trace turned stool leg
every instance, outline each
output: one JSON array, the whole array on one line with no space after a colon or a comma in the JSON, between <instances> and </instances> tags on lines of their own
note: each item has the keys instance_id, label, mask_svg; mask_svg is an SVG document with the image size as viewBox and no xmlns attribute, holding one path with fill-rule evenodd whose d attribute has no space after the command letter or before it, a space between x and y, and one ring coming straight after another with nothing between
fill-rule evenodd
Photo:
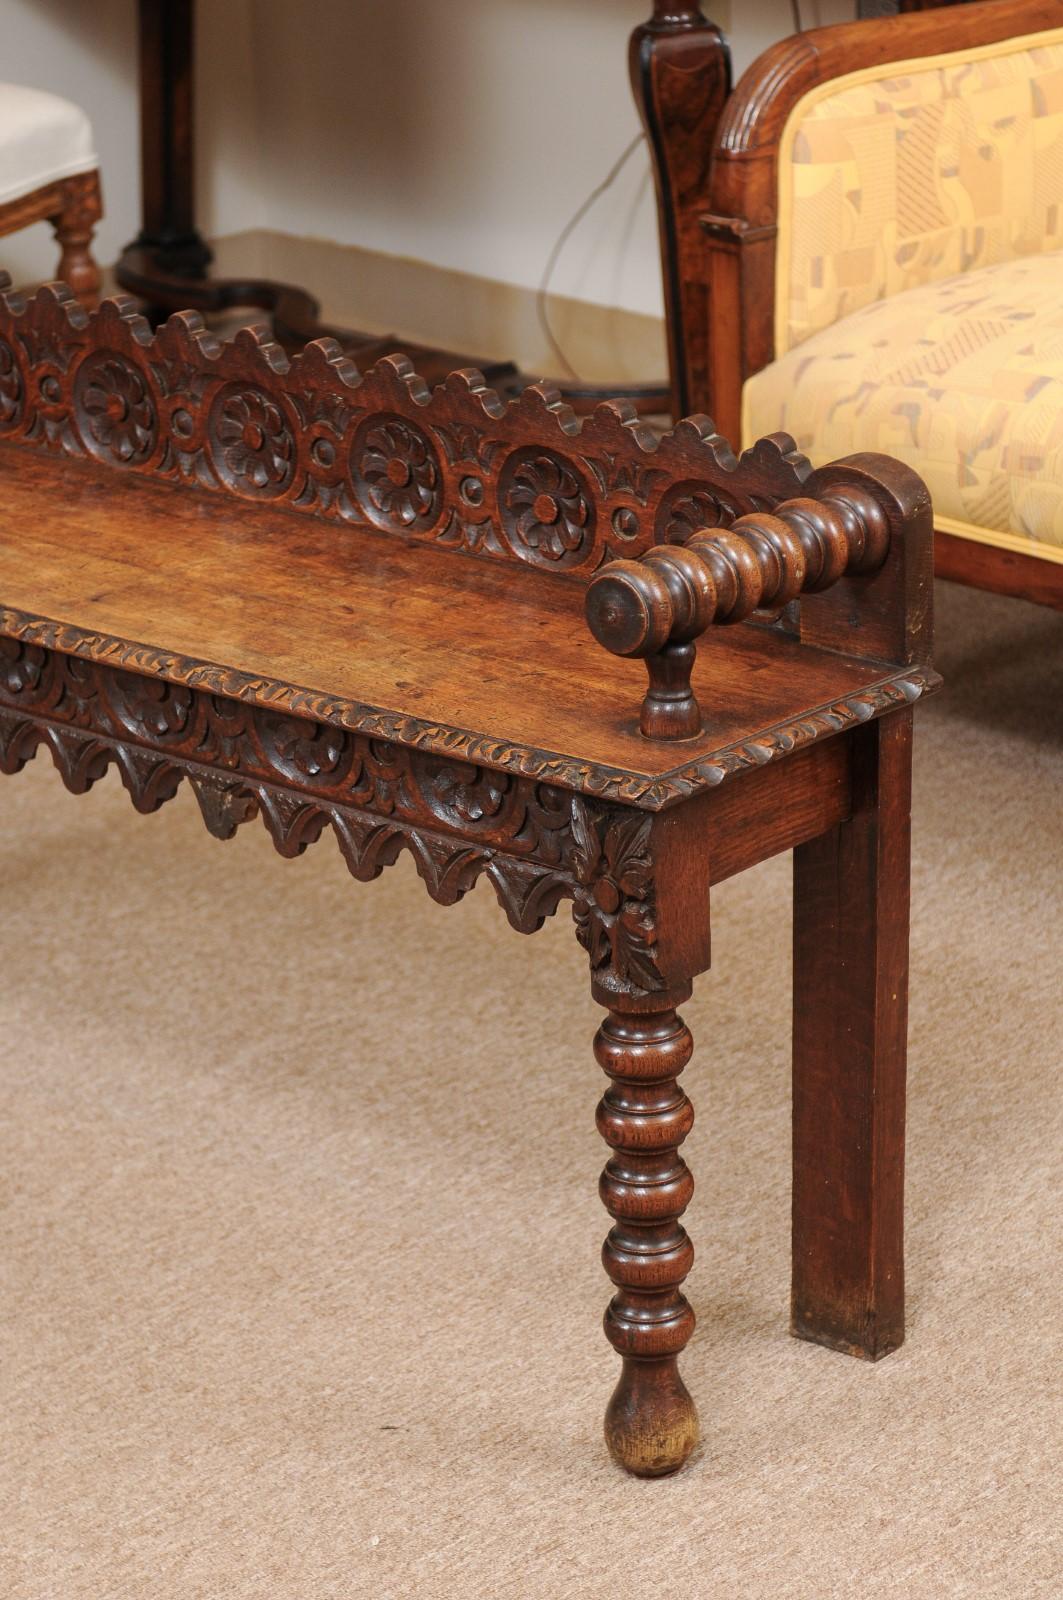
<instances>
[{"instance_id":1,"label":"turned stool leg","mask_svg":"<svg viewBox=\"0 0 1063 1600\"><path fill-rule=\"evenodd\" d=\"M852 733L853 818L795 851L793 1093L793 1259L791 1331L797 1336L873 1360L900 1346L904 1336L903 1187L909 914L911 711L904 709Z\"/></svg>"},{"instance_id":2,"label":"turned stool leg","mask_svg":"<svg viewBox=\"0 0 1063 1600\"><path fill-rule=\"evenodd\" d=\"M679 1219L691 1198L694 1181L678 1149L693 1123L693 1108L676 1079L692 1055L692 1035L665 996L649 996L628 1008L616 996L595 1040L595 1056L612 1081L596 1113L599 1130L613 1152L601 1178L600 1193L614 1223L603 1248L603 1263L618 1291L606 1311L604 1331L623 1360L621 1377L606 1411L605 1434L613 1458L630 1472L647 1477L672 1472L681 1466L698 1440L697 1410L677 1371L677 1359L692 1334L695 1315L679 1289L693 1261L693 1248Z\"/></svg>"},{"instance_id":3,"label":"turned stool leg","mask_svg":"<svg viewBox=\"0 0 1063 1600\"><path fill-rule=\"evenodd\" d=\"M97 175L90 173L71 179L65 187L66 200L62 210L50 219L61 253L58 268L58 277L68 284L78 299L87 310L95 309L99 301L101 275L91 250L91 241L101 214L101 205Z\"/></svg>"}]
</instances>

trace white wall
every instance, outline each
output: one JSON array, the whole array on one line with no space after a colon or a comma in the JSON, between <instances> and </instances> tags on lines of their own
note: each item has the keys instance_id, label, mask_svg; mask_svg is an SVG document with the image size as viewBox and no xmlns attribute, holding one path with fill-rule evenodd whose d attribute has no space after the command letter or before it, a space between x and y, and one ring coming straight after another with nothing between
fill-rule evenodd
<instances>
[{"instance_id":1,"label":"white wall","mask_svg":"<svg viewBox=\"0 0 1063 1600\"><path fill-rule=\"evenodd\" d=\"M111 264L139 227L139 140L135 0L0 0L0 78L46 88L82 105L92 120L103 177L105 216L96 238L100 262ZM200 0L200 49L203 221L210 233L232 232L263 225L264 198L260 185L262 166L255 143L256 103L251 44L252 0ZM0 240L0 261L19 283L52 275L58 255L49 227L43 224Z\"/></svg>"},{"instance_id":2,"label":"white wall","mask_svg":"<svg viewBox=\"0 0 1063 1600\"><path fill-rule=\"evenodd\" d=\"M720 22L729 35L736 74L740 74L762 51L779 38L793 32L791 0L728 0L731 16L729 23ZM853 20L856 13L856 0L798 0L804 30ZM716 17L717 13L711 3L701 8Z\"/></svg>"},{"instance_id":3,"label":"white wall","mask_svg":"<svg viewBox=\"0 0 1063 1600\"><path fill-rule=\"evenodd\" d=\"M135 230L138 210L137 165L137 107L135 91L135 0L96 0L91 6L74 0L0 0L0 78L53 90L83 105L93 120L104 180L104 200L109 214L99 234L101 260L111 261ZM9 270L17 283L54 275L58 255L48 225L40 225L0 240L0 263Z\"/></svg>"},{"instance_id":4,"label":"white wall","mask_svg":"<svg viewBox=\"0 0 1063 1600\"><path fill-rule=\"evenodd\" d=\"M200 0L200 219L211 237L259 228L314 235L534 288L560 228L638 130L626 72L626 35L650 10L649 0L316 0L312 7L287 0ZM135 0L0 0L0 76L46 87L78 100L93 118L104 177L107 217L99 236L99 257L109 264L137 227L138 202ZM552 282L559 292L606 305L657 313L661 304L655 218L645 153L641 149L570 242ZM738 70L775 37L791 31L789 0L709 0L705 8L730 29ZM0 258L20 281L50 275L56 256L44 225L0 243ZM807 25L851 17L853 0L801 0Z\"/></svg>"},{"instance_id":5,"label":"white wall","mask_svg":"<svg viewBox=\"0 0 1063 1600\"><path fill-rule=\"evenodd\" d=\"M603 179L639 128L627 78L626 37L652 10L648 0L360 0L316 0L312 30L291 0L255 0L255 86L267 226L421 259L528 288L537 286L552 243L585 196ZM637 311L662 311L655 212L646 153L640 149L567 245L552 282L558 293ZM790 0L707 0L706 8L730 33L739 72L769 43L792 30ZM854 0L803 0L802 13L807 26L852 17Z\"/></svg>"}]
</instances>

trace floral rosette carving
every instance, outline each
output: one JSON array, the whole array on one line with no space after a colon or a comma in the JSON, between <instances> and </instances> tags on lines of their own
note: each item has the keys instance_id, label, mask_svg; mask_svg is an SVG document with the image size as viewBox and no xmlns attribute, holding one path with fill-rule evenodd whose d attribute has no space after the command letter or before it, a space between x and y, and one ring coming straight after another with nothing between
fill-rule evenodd
<instances>
[{"instance_id":1,"label":"floral rosette carving","mask_svg":"<svg viewBox=\"0 0 1063 1600\"><path fill-rule=\"evenodd\" d=\"M294 436L283 410L266 392L254 386L228 385L219 390L211 408L207 439L212 463L220 478L236 492L258 498L273 498L283 493L292 481L296 451Z\"/></svg>"},{"instance_id":2,"label":"floral rosette carving","mask_svg":"<svg viewBox=\"0 0 1063 1600\"><path fill-rule=\"evenodd\" d=\"M101 705L100 676L91 662L75 658L65 659L53 685L42 704L39 700L34 710L46 712L83 729L106 725L106 714Z\"/></svg>"},{"instance_id":3,"label":"floral rosette carving","mask_svg":"<svg viewBox=\"0 0 1063 1600\"><path fill-rule=\"evenodd\" d=\"M133 735L154 741L180 739L187 730L195 708L195 696L190 688L132 674L116 674L113 680L112 704L122 725Z\"/></svg>"},{"instance_id":4,"label":"floral rosette carving","mask_svg":"<svg viewBox=\"0 0 1063 1600\"><path fill-rule=\"evenodd\" d=\"M563 861L571 844L571 796L568 792L545 783L538 783L533 786L527 805L519 837L531 847L539 859L554 865Z\"/></svg>"},{"instance_id":5,"label":"floral rosette carving","mask_svg":"<svg viewBox=\"0 0 1063 1600\"><path fill-rule=\"evenodd\" d=\"M504 810L513 786L513 780L505 775L467 763L436 762L422 757L417 761L415 769L419 788L427 805L439 819L456 828L504 822Z\"/></svg>"},{"instance_id":6,"label":"floral rosette carving","mask_svg":"<svg viewBox=\"0 0 1063 1600\"><path fill-rule=\"evenodd\" d=\"M730 526L744 509L732 498L706 485L686 483L677 485L663 497L657 515L655 540L659 543L685 544L700 529Z\"/></svg>"},{"instance_id":7,"label":"floral rosette carving","mask_svg":"<svg viewBox=\"0 0 1063 1600\"><path fill-rule=\"evenodd\" d=\"M321 789L337 788L348 777L355 760L355 741L352 735L339 728L298 718L259 713L256 725L261 750L267 765L286 781L308 782Z\"/></svg>"},{"instance_id":8,"label":"floral rosette carving","mask_svg":"<svg viewBox=\"0 0 1063 1600\"><path fill-rule=\"evenodd\" d=\"M593 501L583 480L572 464L553 452L532 447L515 452L502 467L498 493L503 522L510 544L519 556L533 564L550 568L576 566L588 558L594 546L595 518Z\"/></svg>"},{"instance_id":9,"label":"floral rosette carving","mask_svg":"<svg viewBox=\"0 0 1063 1600\"><path fill-rule=\"evenodd\" d=\"M87 449L100 460L124 466L143 464L152 454L158 438L158 424L155 407L144 373L123 356L108 350L91 353L81 364L74 377L74 404L79 433Z\"/></svg>"},{"instance_id":10,"label":"floral rosette carving","mask_svg":"<svg viewBox=\"0 0 1063 1600\"><path fill-rule=\"evenodd\" d=\"M13 697L38 689L49 657L47 652L39 646L21 643L3 636L0 640L0 685Z\"/></svg>"},{"instance_id":11,"label":"floral rosette carving","mask_svg":"<svg viewBox=\"0 0 1063 1600\"><path fill-rule=\"evenodd\" d=\"M597 817L578 796L572 803L572 828L576 874L580 888L573 908L578 939L588 953L593 976L600 982L629 990L656 991L663 986L655 955L656 935L653 901L653 864L649 846L652 817L632 812Z\"/></svg>"},{"instance_id":12,"label":"floral rosette carving","mask_svg":"<svg viewBox=\"0 0 1063 1600\"><path fill-rule=\"evenodd\" d=\"M22 418L25 391L20 369L12 347L6 340L0 339L0 431L10 431L18 427Z\"/></svg>"},{"instance_id":13,"label":"floral rosette carving","mask_svg":"<svg viewBox=\"0 0 1063 1600\"><path fill-rule=\"evenodd\" d=\"M431 441L423 431L398 416L369 417L358 429L351 447L350 463L353 488L363 512L374 525L390 531L424 532L438 520L442 499L442 482L440 464Z\"/></svg>"}]
</instances>

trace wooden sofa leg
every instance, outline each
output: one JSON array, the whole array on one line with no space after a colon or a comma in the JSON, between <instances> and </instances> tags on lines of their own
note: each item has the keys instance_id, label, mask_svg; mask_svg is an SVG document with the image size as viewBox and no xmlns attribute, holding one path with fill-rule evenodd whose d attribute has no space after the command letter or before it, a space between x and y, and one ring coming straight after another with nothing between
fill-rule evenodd
<instances>
[{"instance_id":1,"label":"wooden sofa leg","mask_svg":"<svg viewBox=\"0 0 1063 1600\"><path fill-rule=\"evenodd\" d=\"M69 285L80 302L89 311L98 306L101 283L100 271L91 250L91 241L102 212L98 175L94 172L80 175L62 184L63 206L50 220L61 251L57 275Z\"/></svg>"},{"instance_id":2,"label":"wooden sofa leg","mask_svg":"<svg viewBox=\"0 0 1063 1600\"><path fill-rule=\"evenodd\" d=\"M904 1336L903 1188L909 913L911 711L901 710L850 733L854 811L850 820L795 850L794 907L793 1152L791 1331L794 1335L874 1361L900 1346Z\"/></svg>"},{"instance_id":3,"label":"wooden sofa leg","mask_svg":"<svg viewBox=\"0 0 1063 1600\"><path fill-rule=\"evenodd\" d=\"M697 1411L678 1371L677 1361L694 1328L694 1314L680 1289L693 1261L693 1249L680 1219L693 1193L693 1179L678 1149L693 1123L693 1108L677 1081L693 1050L690 1032L674 1009L674 997L662 993L624 1004L624 996L611 997L609 1012L594 1041L597 1060L612 1081L598 1108L597 1127L613 1151L602 1175L599 1192L614 1221L603 1247L603 1263L617 1290L605 1314L605 1333L623 1360L621 1376L605 1415L606 1440L615 1461L637 1476L659 1476L683 1465L698 1439Z\"/></svg>"}]
</instances>

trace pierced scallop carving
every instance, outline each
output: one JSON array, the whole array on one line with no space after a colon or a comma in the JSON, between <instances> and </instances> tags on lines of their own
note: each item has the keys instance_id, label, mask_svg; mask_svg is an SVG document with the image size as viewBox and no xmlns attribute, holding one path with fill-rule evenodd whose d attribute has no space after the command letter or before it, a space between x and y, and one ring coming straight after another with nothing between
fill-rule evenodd
<instances>
[{"instance_id":1,"label":"pierced scallop carving","mask_svg":"<svg viewBox=\"0 0 1063 1600\"><path fill-rule=\"evenodd\" d=\"M211 405L207 433L207 444L212 464L219 478L237 493L261 499L274 498L283 494L292 481L296 454L294 434L280 405L263 390L253 385L228 384L220 388Z\"/></svg>"},{"instance_id":2,"label":"pierced scallop carving","mask_svg":"<svg viewBox=\"0 0 1063 1600\"><path fill-rule=\"evenodd\" d=\"M376 415L365 419L356 432L350 452L351 478L357 500L368 519L380 528L392 531L422 532L432 527L439 518L442 502L442 476L439 460L431 440L421 429L397 415Z\"/></svg>"},{"instance_id":3,"label":"pierced scallop carving","mask_svg":"<svg viewBox=\"0 0 1063 1600\"><path fill-rule=\"evenodd\" d=\"M554 452L533 446L515 451L502 466L498 492L502 521L509 543L517 555L532 564L549 568L573 567L588 559L595 547L595 521L594 502L585 480L572 463Z\"/></svg>"},{"instance_id":4,"label":"pierced scallop carving","mask_svg":"<svg viewBox=\"0 0 1063 1600\"><path fill-rule=\"evenodd\" d=\"M158 438L158 420L153 399L143 371L119 353L107 350L89 353L77 369L73 385L74 405L79 435L89 452L101 461L128 466L144 464L154 452Z\"/></svg>"}]
</instances>

